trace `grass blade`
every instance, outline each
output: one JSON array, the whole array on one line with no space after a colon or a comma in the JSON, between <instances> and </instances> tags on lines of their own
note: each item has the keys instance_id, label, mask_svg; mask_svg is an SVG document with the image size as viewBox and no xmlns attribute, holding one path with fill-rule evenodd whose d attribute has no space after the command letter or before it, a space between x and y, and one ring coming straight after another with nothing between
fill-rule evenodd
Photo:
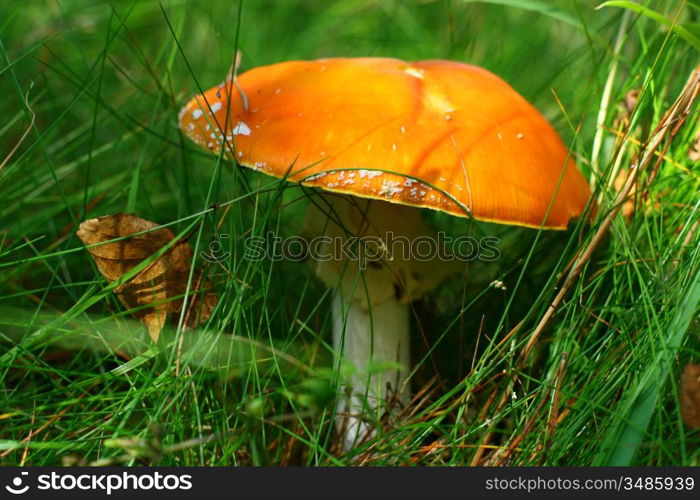
<instances>
[{"instance_id":1,"label":"grass blade","mask_svg":"<svg viewBox=\"0 0 700 500\"><path fill-rule=\"evenodd\" d=\"M698 50L700 50L700 37L692 30L683 25L677 23L673 20L669 19L658 12L631 1L625 0L610 0L598 6L598 9L605 7L618 7L627 9L636 12L657 22L665 26L691 45Z\"/></svg>"}]
</instances>

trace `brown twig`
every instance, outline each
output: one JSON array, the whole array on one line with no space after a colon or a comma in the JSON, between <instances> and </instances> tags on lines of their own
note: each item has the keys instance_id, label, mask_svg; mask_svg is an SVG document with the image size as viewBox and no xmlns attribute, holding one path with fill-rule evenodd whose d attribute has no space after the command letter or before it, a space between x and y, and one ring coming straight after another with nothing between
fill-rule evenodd
<instances>
[{"instance_id":1,"label":"brown twig","mask_svg":"<svg viewBox=\"0 0 700 500\"><path fill-rule=\"evenodd\" d=\"M18 141L5 158L0 164L0 171L5 166L16 152L20 146L24 141L34 126L35 122L36 116L34 112L29 103L29 93L33 86L33 82L25 95L25 104L26 108L31 116L30 123Z\"/></svg>"},{"instance_id":2,"label":"brown twig","mask_svg":"<svg viewBox=\"0 0 700 500\"><path fill-rule=\"evenodd\" d=\"M24 449L22 455L20 462L20 466L25 466L29 451L31 439L33 435L33 427L36 421L36 403L34 403L34 407L32 412L31 423L32 429L31 427L27 438L28 438Z\"/></svg>"},{"instance_id":3,"label":"brown twig","mask_svg":"<svg viewBox=\"0 0 700 500\"><path fill-rule=\"evenodd\" d=\"M568 360L568 355L565 351L561 356L559 365L555 376L556 382L556 386L554 392L552 404L552 409L548 423L545 443L547 447L555 431L557 424L558 424L561 389L563 379Z\"/></svg>"}]
</instances>

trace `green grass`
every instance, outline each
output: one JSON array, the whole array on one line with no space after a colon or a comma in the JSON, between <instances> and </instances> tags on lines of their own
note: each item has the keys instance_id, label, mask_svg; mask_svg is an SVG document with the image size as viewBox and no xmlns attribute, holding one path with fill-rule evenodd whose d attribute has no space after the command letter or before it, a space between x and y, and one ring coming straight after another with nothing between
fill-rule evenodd
<instances>
[{"instance_id":1,"label":"green grass","mask_svg":"<svg viewBox=\"0 0 700 500\"><path fill-rule=\"evenodd\" d=\"M100 3L77 0L69 2L3 2L0 16L0 164L19 145L0 171L0 464L115 463L177 465L306 465L377 464L456 465L495 462L517 465L698 465L700 436L682 423L678 397L679 374L686 361L698 360L700 268L700 170L689 154L700 131L697 102L673 141L666 137L652 164L641 170L633 217L617 216L523 362L519 356L562 284L569 262L587 245L610 213L615 195L612 179L633 163L698 63L698 2L641 1L648 9L627 10L621 1L600 9L591 0L540 1L246 0L242 3L177 1ZM243 53L242 70L283 60L339 56L390 56L408 59L454 59L481 65L503 77L541 110L572 148L582 172L594 180L601 205L594 222L559 233L475 225L426 213L432 223L453 232L496 231L503 237L504 258L493 264L475 263L467 280L458 277L413 305L413 391L422 397L384 423L375 441L344 455L333 427L333 399L337 381L332 369L330 296L305 263L246 260L243 238L270 232L298 234L310 193L205 154L184 138L176 127L178 109L199 89L219 84L229 69L237 46ZM187 235L195 253L207 248L217 226L230 256L217 266L198 258L215 287L220 303L209 321L196 331L183 331L174 324L157 347L149 344L144 327L129 317L74 234L80 220L118 212L132 212ZM625 95L641 90L633 113L624 112ZM488 285L496 278L505 282L506 291Z\"/></svg>"}]
</instances>

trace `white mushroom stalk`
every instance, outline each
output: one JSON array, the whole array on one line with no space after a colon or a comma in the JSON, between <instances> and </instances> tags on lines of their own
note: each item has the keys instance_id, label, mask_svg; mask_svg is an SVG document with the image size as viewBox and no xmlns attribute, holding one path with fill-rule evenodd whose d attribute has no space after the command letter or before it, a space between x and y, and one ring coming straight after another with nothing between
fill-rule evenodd
<instances>
[{"instance_id":1,"label":"white mushroom stalk","mask_svg":"<svg viewBox=\"0 0 700 500\"><path fill-rule=\"evenodd\" d=\"M340 372L345 379L340 388L337 409L337 426L343 437L345 450L350 449L372 435L385 411L390 411L408 400L407 378L410 366L410 346L408 305L392 298L367 310L358 300L346 301L340 292L333 300L333 346L339 356Z\"/></svg>"},{"instance_id":2,"label":"white mushroom stalk","mask_svg":"<svg viewBox=\"0 0 700 500\"><path fill-rule=\"evenodd\" d=\"M333 341L343 379L337 407L336 425L343 436L345 449L350 449L372 436L385 412L393 412L409 400L410 347L409 304L439 284L445 277L458 271L460 267L458 263L445 258L437 234L421 220L420 209L347 196L323 195L327 205L312 208L306 226L318 238L310 247L312 258L316 259L316 274L330 287L335 289L333 304Z\"/></svg>"}]
</instances>

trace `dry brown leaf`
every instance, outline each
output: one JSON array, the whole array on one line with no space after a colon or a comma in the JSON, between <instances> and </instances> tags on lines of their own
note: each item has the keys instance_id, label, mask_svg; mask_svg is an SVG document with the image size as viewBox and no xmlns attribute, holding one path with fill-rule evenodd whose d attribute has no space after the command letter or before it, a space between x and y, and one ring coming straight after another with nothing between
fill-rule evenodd
<instances>
[{"instance_id":1,"label":"dry brown leaf","mask_svg":"<svg viewBox=\"0 0 700 500\"><path fill-rule=\"evenodd\" d=\"M147 326L150 337L156 342L169 314L180 314L183 307L183 297L187 289L193 253L188 243L183 241L176 244L128 281L118 286L114 291L121 302L129 309L140 308L131 313ZM147 231L128 238L97 246L88 249L102 275L111 283L119 278L172 241L175 236L173 232L167 228L156 229L159 225L131 214L120 213L87 220L81 223L77 235L86 246L101 243ZM195 270L191 284L185 323L187 327L194 327L209 317L217 302L216 295L211 291L208 282L202 283L202 273ZM200 291L205 290L203 297Z\"/></svg>"},{"instance_id":2,"label":"dry brown leaf","mask_svg":"<svg viewBox=\"0 0 700 500\"><path fill-rule=\"evenodd\" d=\"M700 365L692 363L687 363L684 370L681 381L680 396L682 418L688 426L695 428L700 427Z\"/></svg>"}]
</instances>

